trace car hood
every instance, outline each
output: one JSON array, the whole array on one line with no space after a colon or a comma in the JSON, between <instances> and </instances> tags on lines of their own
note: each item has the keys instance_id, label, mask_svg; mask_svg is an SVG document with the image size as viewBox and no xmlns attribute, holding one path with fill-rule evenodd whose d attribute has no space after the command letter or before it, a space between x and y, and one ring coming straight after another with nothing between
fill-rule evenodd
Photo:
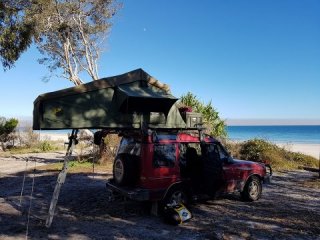
<instances>
[{"instance_id":1,"label":"car hood","mask_svg":"<svg viewBox=\"0 0 320 240\"><path fill-rule=\"evenodd\" d=\"M265 168L265 165L262 163L255 162L251 161L243 160L233 159L233 164L236 165L237 168L244 168L257 169L261 169Z\"/></svg>"}]
</instances>

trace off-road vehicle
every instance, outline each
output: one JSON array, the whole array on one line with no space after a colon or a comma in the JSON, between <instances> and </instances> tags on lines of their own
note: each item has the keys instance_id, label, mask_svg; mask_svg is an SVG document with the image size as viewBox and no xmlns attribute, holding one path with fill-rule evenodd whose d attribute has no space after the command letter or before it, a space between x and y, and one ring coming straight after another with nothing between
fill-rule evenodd
<instances>
[{"instance_id":1,"label":"off-road vehicle","mask_svg":"<svg viewBox=\"0 0 320 240\"><path fill-rule=\"evenodd\" d=\"M261 196L263 182L269 182L272 174L271 166L261 163L233 159L220 142L213 137L200 133L189 131L155 131L149 130L147 134L136 134L132 133L123 135L113 166L113 178L107 182L108 189L121 194L131 199L143 201L159 201L164 204L181 202L186 204L192 199L205 195L213 198L217 193L229 193L240 192L242 199L248 201L253 201L258 200Z\"/></svg>"}]
</instances>

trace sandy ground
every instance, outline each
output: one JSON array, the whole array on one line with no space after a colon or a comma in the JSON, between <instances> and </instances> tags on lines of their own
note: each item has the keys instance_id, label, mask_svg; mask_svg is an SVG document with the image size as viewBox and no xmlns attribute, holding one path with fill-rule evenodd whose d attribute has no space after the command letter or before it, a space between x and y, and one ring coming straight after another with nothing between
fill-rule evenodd
<instances>
[{"instance_id":1,"label":"sandy ground","mask_svg":"<svg viewBox=\"0 0 320 240\"><path fill-rule=\"evenodd\" d=\"M68 136L67 134L55 133L40 133L40 139L43 140L50 140L55 141L68 142Z\"/></svg>"},{"instance_id":2,"label":"sandy ground","mask_svg":"<svg viewBox=\"0 0 320 240\"><path fill-rule=\"evenodd\" d=\"M290 151L303 153L314 157L318 159L320 158L320 144L301 144L297 143L293 144L287 143L289 144L280 144L279 142L278 146L283 147L288 150Z\"/></svg>"},{"instance_id":3,"label":"sandy ground","mask_svg":"<svg viewBox=\"0 0 320 240\"><path fill-rule=\"evenodd\" d=\"M56 162L63 161L65 154L64 152L60 151L58 152L48 153L26 154L22 154L14 155L9 158L0 157L0 178L4 175L10 174L18 172L24 171L28 169Z\"/></svg>"},{"instance_id":4,"label":"sandy ground","mask_svg":"<svg viewBox=\"0 0 320 240\"><path fill-rule=\"evenodd\" d=\"M0 158L1 171L0 186L0 239L26 239L26 234L28 239L190 239L313 239L320 239L320 181L317 174L305 171L279 172L274 175L272 184L264 186L262 198L258 201L250 203L241 201L237 194L224 196L217 199L194 204L190 208L194 217L188 222L178 226L171 226L164 223L161 218L150 215L145 204L119 198L109 203L105 185L106 179L111 176L111 172L102 172L93 174L68 174L66 181L62 188L55 217L52 226L48 229L44 226L50 201L57 177L58 171L45 171L38 169L30 172L26 175L24 188L20 199L24 174L25 163L19 156L15 158L5 159ZM36 160L36 166L62 160L59 152L48 156L36 154L28 155L34 160L30 160L30 164ZM15 171L9 161L15 161Z\"/></svg>"}]
</instances>

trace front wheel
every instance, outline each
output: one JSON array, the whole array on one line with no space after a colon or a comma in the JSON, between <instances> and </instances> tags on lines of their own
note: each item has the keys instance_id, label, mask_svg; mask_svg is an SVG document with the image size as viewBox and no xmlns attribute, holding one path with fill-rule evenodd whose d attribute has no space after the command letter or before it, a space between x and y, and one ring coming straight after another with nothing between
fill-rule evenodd
<instances>
[{"instance_id":1,"label":"front wheel","mask_svg":"<svg viewBox=\"0 0 320 240\"><path fill-rule=\"evenodd\" d=\"M262 192L262 185L261 181L258 177L254 176L247 181L247 182L241 194L242 199L246 201L254 201L258 200L261 196Z\"/></svg>"}]
</instances>

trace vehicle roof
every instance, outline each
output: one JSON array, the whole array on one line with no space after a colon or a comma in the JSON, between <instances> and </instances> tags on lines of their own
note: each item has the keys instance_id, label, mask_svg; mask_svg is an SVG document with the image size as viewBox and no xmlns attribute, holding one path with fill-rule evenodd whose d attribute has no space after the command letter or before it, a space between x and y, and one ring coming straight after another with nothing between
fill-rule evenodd
<instances>
[{"instance_id":1,"label":"vehicle roof","mask_svg":"<svg viewBox=\"0 0 320 240\"><path fill-rule=\"evenodd\" d=\"M173 142L191 143L189 142L196 143L200 143L199 133L195 132L193 133L189 132L181 132L179 133L161 133L157 134L157 138L159 143L166 143L170 142L175 143ZM219 142L218 140L211 136L207 135L205 135L203 140L201 141L204 142L210 143Z\"/></svg>"}]
</instances>

